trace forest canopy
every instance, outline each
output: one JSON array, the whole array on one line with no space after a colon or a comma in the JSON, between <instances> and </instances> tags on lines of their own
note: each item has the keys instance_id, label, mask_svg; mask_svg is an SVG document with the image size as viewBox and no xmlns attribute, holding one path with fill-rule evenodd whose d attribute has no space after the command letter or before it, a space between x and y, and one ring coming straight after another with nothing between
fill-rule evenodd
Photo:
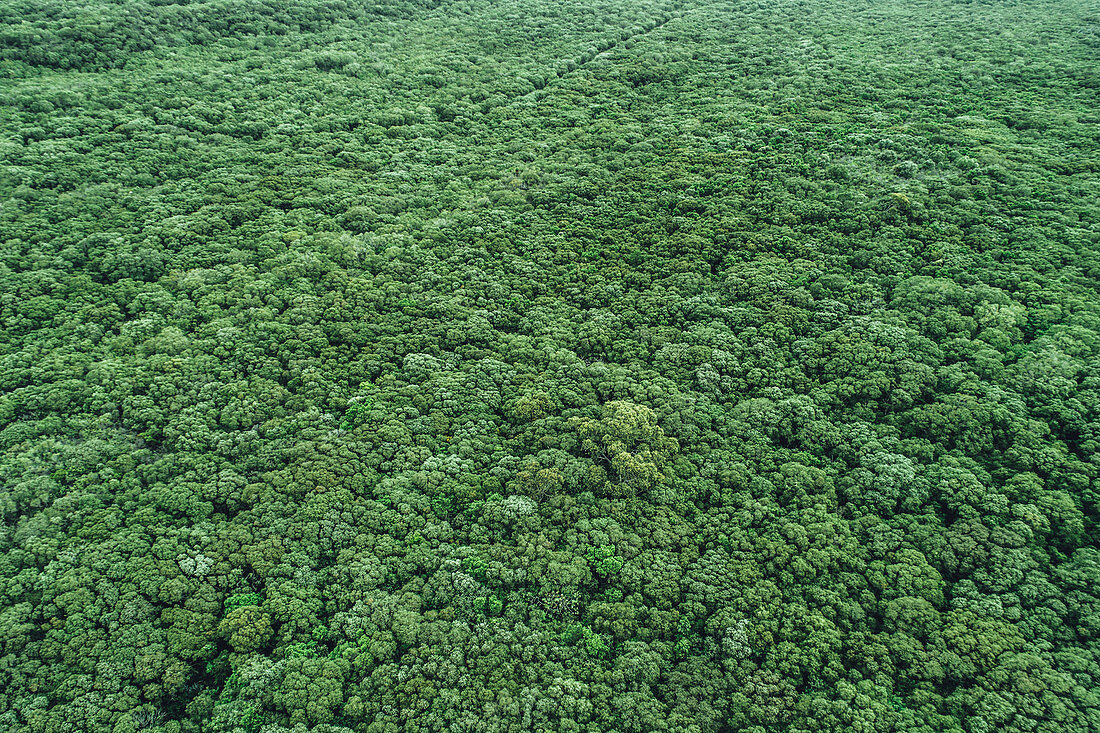
<instances>
[{"instance_id":1,"label":"forest canopy","mask_svg":"<svg viewBox=\"0 0 1100 733\"><path fill-rule=\"evenodd\" d=\"M700 0L81 0L0 0L0 730L205 733L520 731L1100 733L1100 12L1087 0L943 0L708 2Z\"/></svg>"}]
</instances>

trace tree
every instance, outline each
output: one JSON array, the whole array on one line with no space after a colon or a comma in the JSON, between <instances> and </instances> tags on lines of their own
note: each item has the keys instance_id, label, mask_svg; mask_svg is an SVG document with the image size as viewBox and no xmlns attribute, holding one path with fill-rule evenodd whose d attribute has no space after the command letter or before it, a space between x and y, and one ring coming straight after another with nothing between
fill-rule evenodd
<instances>
[{"instance_id":1,"label":"tree","mask_svg":"<svg viewBox=\"0 0 1100 733\"><path fill-rule=\"evenodd\" d=\"M603 405L601 418L597 421L592 419L577 419L573 426L578 435L583 449L593 456L597 463L611 469L615 480L606 489L614 495L627 495L648 490L666 478L660 471L678 449L677 441L666 436L657 422L656 414L645 406L623 401L612 401Z\"/></svg>"}]
</instances>

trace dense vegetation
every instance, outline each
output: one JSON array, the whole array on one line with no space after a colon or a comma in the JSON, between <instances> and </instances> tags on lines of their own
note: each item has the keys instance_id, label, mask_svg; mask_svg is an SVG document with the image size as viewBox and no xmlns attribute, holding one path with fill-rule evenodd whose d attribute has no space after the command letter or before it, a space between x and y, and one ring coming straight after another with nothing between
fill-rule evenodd
<instances>
[{"instance_id":1,"label":"dense vegetation","mask_svg":"<svg viewBox=\"0 0 1100 733\"><path fill-rule=\"evenodd\" d=\"M921 731L1100 732L1100 10L1089 0L726 2L654 0L208 0L0 0L0 729L17 731L675 731Z\"/></svg>"}]
</instances>

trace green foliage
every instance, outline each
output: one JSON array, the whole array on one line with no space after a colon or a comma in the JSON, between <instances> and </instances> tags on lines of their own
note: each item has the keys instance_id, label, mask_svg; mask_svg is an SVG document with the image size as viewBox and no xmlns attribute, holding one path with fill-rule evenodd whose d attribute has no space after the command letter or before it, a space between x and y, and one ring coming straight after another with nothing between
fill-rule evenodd
<instances>
[{"instance_id":1,"label":"green foliage","mask_svg":"<svg viewBox=\"0 0 1100 733\"><path fill-rule=\"evenodd\" d=\"M676 440L667 437L657 422L657 415L648 407L624 401L612 401L603 405L601 420L576 420L576 427L582 447L594 456L596 460L609 466L617 480L618 494L650 489L666 479L661 472L664 465L677 450Z\"/></svg>"},{"instance_id":2,"label":"green foliage","mask_svg":"<svg viewBox=\"0 0 1100 733\"><path fill-rule=\"evenodd\" d=\"M582 628L582 645L585 651L591 658L602 659L607 657L610 652L610 646L603 636L592 632L588 627Z\"/></svg>"},{"instance_id":3,"label":"green foliage","mask_svg":"<svg viewBox=\"0 0 1100 733\"><path fill-rule=\"evenodd\" d=\"M284 647L284 655L287 657L302 658L313 658L317 656L317 640L311 640L307 642L295 642Z\"/></svg>"},{"instance_id":4,"label":"green foliage","mask_svg":"<svg viewBox=\"0 0 1100 733\"><path fill-rule=\"evenodd\" d=\"M584 637L584 631L586 628L583 624L576 622L568 624L561 632L560 635L561 641L565 644L574 644Z\"/></svg>"},{"instance_id":5,"label":"green foliage","mask_svg":"<svg viewBox=\"0 0 1100 733\"><path fill-rule=\"evenodd\" d=\"M472 607L476 613L484 613L490 616L499 616L503 608L503 601L495 596L492 595L488 596L479 596L474 598L472 602Z\"/></svg>"},{"instance_id":6,"label":"green foliage","mask_svg":"<svg viewBox=\"0 0 1100 733\"><path fill-rule=\"evenodd\" d=\"M264 722L262 714L257 708L251 705L243 706L239 726L244 729L245 733L256 733Z\"/></svg>"},{"instance_id":7,"label":"green foliage","mask_svg":"<svg viewBox=\"0 0 1100 733\"><path fill-rule=\"evenodd\" d=\"M574 622L567 625L560 633L560 639L563 644L570 645L579 645L586 655L595 659L604 659L610 654L611 647L604 637L583 624Z\"/></svg>"},{"instance_id":8,"label":"green foliage","mask_svg":"<svg viewBox=\"0 0 1100 733\"><path fill-rule=\"evenodd\" d=\"M260 606L263 602L263 596L256 593L246 593L242 594L237 594L227 597L224 603L224 614L227 616L235 610L245 606Z\"/></svg>"},{"instance_id":9,"label":"green foliage","mask_svg":"<svg viewBox=\"0 0 1100 733\"><path fill-rule=\"evenodd\" d=\"M461 563L462 569L478 580L484 580L488 571L489 566L487 561L480 557L476 556L469 556L462 559Z\"/></svg>"},{"instance_id":10,"label":"green foliage","mask_svg":"<svg viewBox=\"0 0 1100 733\"><path fill-rule=\"evenodd\" d=\"M326 0L0 2L0 730L37 731L668 731L1100 731L1100 263L1095 6L1081 2L769 2Z\"/></svg>"},{"instance_id":11,"label":"green foliage","mask_svg":"<svg viewBox=\"0 0 1100 733\"><path fill-rule=\"evenodd\" d=\"M273 632L270 617L255 606L242 606L227 614L218 627L218 631L236 652L251 652L263 647L270 639Z\"/></svg>"},{"instance_id":12,"label":"green foliage","mask_svg":"<svg viewBox=\"0 0 1100 733\"><path fill-rule=\"evenodd\" d=\"M596 547L590 547L585 555L594 574L605 580L617 574L623 567L623 560L616 555L614 545L605 545Z\"/></svg>"},{"instance_id":13,"label":"green foliage","mask_svg":"<svg viewBox=\"0 0 1100 733\"><path fill-rule=\"evenodd\" d=\"M349 404L340 427L341 430L352 430L365 422L371 409L373 408L374 403L372 398L366 398L360 401Z\"/></svg>"}]
</instances>

